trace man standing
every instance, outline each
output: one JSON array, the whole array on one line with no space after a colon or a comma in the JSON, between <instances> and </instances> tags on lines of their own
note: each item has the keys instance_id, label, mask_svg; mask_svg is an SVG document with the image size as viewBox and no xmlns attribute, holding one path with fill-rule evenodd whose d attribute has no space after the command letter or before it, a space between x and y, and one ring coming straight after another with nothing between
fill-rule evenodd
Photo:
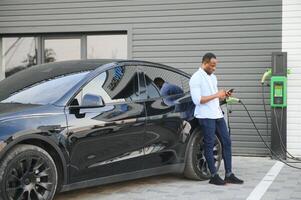
<instances>
[{"instance_id":1,"label":"man standing","mask_svg":"<svg viewBox=\"0 0 301 200\"><path fill-rule=\"evenodd\" d=\"M206 53L203 57L201 66L198 71L194 73L189 82L192 99L195 105L196 105L194 115L197 118L203 134L204 136L204 145L205 157L208 164L208 167L211 173L211 177L209 183L217 185L224 185L227 183L241 184L244 182L237 178L232 172L232 162L231 141L229 133L225 122L224 117L219 104L219 100L222 100L231 95L231 93L224 90L218 91L217 86L217 81L216 76L212 73L216 70L217 61L216 56L212 53ZM215 136L216 132L219 136L220 140L222 144L222 156L224 161L224 165L226 173L225 176L225 180L221 179L217 172L214 161L213 150L215 142Z\"/></svg>"}]
</instances>

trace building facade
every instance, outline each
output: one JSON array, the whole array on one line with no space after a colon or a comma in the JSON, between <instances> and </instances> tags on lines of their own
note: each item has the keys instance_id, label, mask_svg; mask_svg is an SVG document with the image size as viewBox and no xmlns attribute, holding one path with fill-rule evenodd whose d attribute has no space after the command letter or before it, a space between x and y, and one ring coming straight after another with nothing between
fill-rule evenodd
<instances>
[{"instance_id":1,"label":"building facade","mask_svg":"<svg viewBox=\"0 0 301 200\"><path fill-rule=\"evenodd\" d=\"M283 0L283 7L282 40L282 51L288 52L288 68L290 68L292 72L288 77L288 95L287 118L287 146L288 150L292 155L301 156L301 122L300 124L301 118L301 59L300 54L301 56L301 2L296 0Z\"/></svg>"},{"instance_id":2,"label":"building facade","mask_svg":"<svg viewBox=\"0 0 301 200\"><path fill-rule=\"evenodd\" d=\"M301 134L299 134L301 116L300 111L301 61L299 57L301 41L300 30L301 4L296 0L245 0L241 1L233 0L167 0L163 1L159 0L54 0L50 1L42 0L0 0L0 26L1 78L7 77L19 70L41 63L72 59L101 58L121 58L145 60L162 63L178 68L191 74L197 70L200 64L202 55L206 52L213 52L217 55L219 62L217 73L220 88L235 88L235 95L246 104L260 131L266 141L270 144L270 110L268 105L268 123L265 119L260 82L261 76L271 65L271 52L288 51L288 64L293 73L289 76L288 97L288 148L296 155L301 155ZM260 139L243 107L239 105L233 105L229 107L234 111L230 114L231 135L233 142L233 152L238 155L268 155L269 153ZM265 87L264 93L265 103L269 103L269 88Z\"/></svg>"}]
</instances>

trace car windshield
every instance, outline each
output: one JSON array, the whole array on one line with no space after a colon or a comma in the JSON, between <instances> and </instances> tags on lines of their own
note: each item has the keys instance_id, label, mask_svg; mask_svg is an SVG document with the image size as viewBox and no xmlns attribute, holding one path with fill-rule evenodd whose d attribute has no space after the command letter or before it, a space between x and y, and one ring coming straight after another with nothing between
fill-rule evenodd
<instances>
[{"instance_id":1,"label":"car windshield","mask_svg":"<svg viewBox=\"0 0 301 200\"><path fill-rule=\"evenodd\" d=\"M9 94L6 99L2 99L1 103L11 103L34 104L43 104L41 105L52 104L58 100L76 84L86 76L90 72L85 72L75 73L71 74L63 75L36 83L30 86L25 87L20 90L14 91Z\"/></svg>"}]
</instances>

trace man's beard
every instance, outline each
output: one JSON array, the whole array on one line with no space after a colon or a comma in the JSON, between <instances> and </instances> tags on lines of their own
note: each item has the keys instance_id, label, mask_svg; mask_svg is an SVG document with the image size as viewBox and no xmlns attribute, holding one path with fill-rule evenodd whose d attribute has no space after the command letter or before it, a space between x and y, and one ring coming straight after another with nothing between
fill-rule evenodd
<instances>
[{"instance_id":1,"label":"man's beard","mask_svg":"<svg viewBox=\"0 0 301 200\"><path fill-rule=\"evenodd\" d=\"M205 72L209 75L211 75L213 72L208 71L210 70L204 69Z\"/></svg>"}]
</instances>

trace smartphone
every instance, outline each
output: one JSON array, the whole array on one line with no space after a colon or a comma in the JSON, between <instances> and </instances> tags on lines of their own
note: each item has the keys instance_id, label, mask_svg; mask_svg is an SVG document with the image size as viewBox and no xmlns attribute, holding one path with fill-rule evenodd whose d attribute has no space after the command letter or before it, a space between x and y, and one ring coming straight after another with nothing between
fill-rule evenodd
<instances>
[{"instance_id":1,"label":"smartphone","mask_svg":"<svg viewBox=\"0 0 301 200\"><path fill-rule=\"evenodd\" d=\"M233 87L232 89L228 90L227 93L233 93L234 89Z\"/></svg>"}]
</instances>

